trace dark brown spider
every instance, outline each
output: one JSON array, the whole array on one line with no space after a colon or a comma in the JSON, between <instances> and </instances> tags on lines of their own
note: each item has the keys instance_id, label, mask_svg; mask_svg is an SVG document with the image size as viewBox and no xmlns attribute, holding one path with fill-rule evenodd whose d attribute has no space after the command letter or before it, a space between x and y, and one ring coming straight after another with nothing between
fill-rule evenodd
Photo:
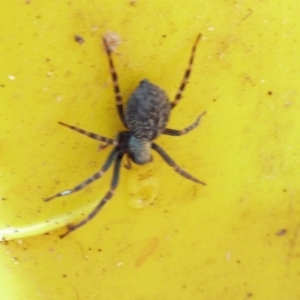
<instances>
[{"instance_id":1,"label":"dark brown spider","mask_svg":"<svg viewBox=\"0 0 300 300\"><path fill-rule=\"evenodd\" d=\"M117 74L115 70L112 58L112 52L105 38L103 38L104 47L108 58L118 113L121 120L127 130L119 132L116 139L107 138L94 133L88 132L80 128L60 122L58 123L91 138L105 143L102 147L109 145L115 146L109 155L106 161L100 170L83 182L72 189L63 191L43 200L49 201L57 197L69 195L82 189L94 181L98 179L109 169L113 162L115 162L112 181L110 189L104 197L88 216L80 222L76 224L69 224L66 232L60 236L62 238L85 224L93 218L113 195L118 184L121 162L124 155L127 155L128 160L140 165L146 164L152 160L150 152L151 149L155 150L165 161L169 165L178 173L189 180L205 185L205 183L192 176L178 166L173 160L160 146L152 141L161 134L176 136L180 136L187 133L199 125L201 118L205 113L205 111L198 117L194 123L182 130L171 129L166 127L170 114L170 110L174 108L181 98L191 72L192 66L197 45L201 37L201 33L197 37L192 49L188 66L183 77L181 84L173 102L170 102L165 92L157 86L145 79L140 82L139 85L129 98L126 109L124 114L122 101Z\"/></svg>"}]
</instances>

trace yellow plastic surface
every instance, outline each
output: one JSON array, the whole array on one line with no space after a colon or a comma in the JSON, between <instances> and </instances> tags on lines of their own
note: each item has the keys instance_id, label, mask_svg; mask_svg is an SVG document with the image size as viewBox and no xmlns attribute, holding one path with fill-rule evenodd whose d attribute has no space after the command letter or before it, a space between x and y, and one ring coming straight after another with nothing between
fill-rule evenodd
<instances>
[{"instance_id":1,"label":"yellow plastic surface","mask_svg":"<svg viewBox=\"0 0 300 300\"><path fill-rule=\"evenodd\" d=\"M300 107L299 103L300 73L300 7L297 2L271 1L116 1L106 0L92 1L78 0L66 1L25 0L1 2L0 55L1 59L0 78L0 237L10 241L0 244L0 299L11 300L27 299L176 300L188 299L217 300L221 299L292 300L300 299L299 229L300 225ZM123 127L117 115L107 61L100 39L106 31L117 32L122 40L114 55L123 96L127 98L143 77L159 85L173 98L179 86L195 38L200 31L204 36L198 48L192 74L182 100L173 111L169 128L183 128L192 123L202 111L208 112L197 129L182 137L161 136L157 141L183 168L208 184L205 188L179 176L155 154L153 163L121 170L121 182L112 200L92 222L63 239L58 238L70 221L79 220L102 198L109 188L112 172L79 193L44 203L42 198L76 185L98 170L107 157L109 150L97 151L97 142L58 125L56 121L63 121L112 138ZM85 39L82 44L75 41L75 34Z\"/></svg>"}]
</instances>

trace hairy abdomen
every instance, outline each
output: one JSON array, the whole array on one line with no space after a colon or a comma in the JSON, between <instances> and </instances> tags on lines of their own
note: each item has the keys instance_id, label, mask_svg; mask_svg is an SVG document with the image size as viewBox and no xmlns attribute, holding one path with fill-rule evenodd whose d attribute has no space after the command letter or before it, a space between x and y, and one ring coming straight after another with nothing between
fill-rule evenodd
<instances>
[{"instance_id":1,"label":"hairy abdomen","mask_svg":"<svg viewBox=\"0 0 300 300\"><path fill-rule=\"evenodd\" d=\"M165 128L169 118L170 110L170 102L165 92L155 85L144 79L140 83L138 87L130 97L126 107L125 120L129 130L136 138L142 141L149 141L153 140L162 133Z\"/></svg>"}]
</instances>

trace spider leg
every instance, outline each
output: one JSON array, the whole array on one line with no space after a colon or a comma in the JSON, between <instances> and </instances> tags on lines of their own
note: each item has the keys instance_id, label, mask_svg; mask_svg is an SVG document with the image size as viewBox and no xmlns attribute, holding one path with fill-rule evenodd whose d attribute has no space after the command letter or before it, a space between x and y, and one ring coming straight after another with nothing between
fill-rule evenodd
<instances>
[{"instance_id":1,"label":"spider leg","mask_svg":"<svg viewBox=\"0 0 300 300\"><path fill-rule=\"evenodd\" d=\"M98 146L98 151L100 151L106 149L109 144L105 143L103 143Z\"/></svg>"},{"instance_id":2,"label":"spider leg","mask_svg":"<svg viewBox=\"0 0 300 300\"><path fill-rule=\"evenodd\" d=\"M93 139L104 142L107 144L113 145L117 145L117 141L109 138L104 137L94 133L86 131L82 129L75 126L69 125L65 123L61 122L58 122L59 124L69 128L77 132L87 136Z\"/></svg>"},{"instance_id":3,"label":"spider leg","mask_svg":"<svg viewBox=\"0 0 300 300\"><path fill-rule=\"evenodd\" d=\"M124 116L123 106L122 102L122 98L118 81L118 76L116 71L114 65L111 53L113 53L112 52L105 38L103 36L103 42L104 46L108 59L113 86L115 95L116 103L117 108L119 116L122 122L126 128L128 128L127 127Z\"/></svg>"},{"instance_id":4,"label":"spider leg","mask_svg":"<svg viewBox=\"0 0 300 300\"><path fill-rule=\"evenodd\" d=\"M125 162L124 167L128 170L130 170L132 167L131 161L128 155L126 157L126 164Z\"/></svg>"},{"instance_id":5,"label":"spider leg","mask_svg":"<svg viewBox=\"0 0 300 300\"><path fill-rule=\"evenodd\" d=\"M111 152L106 161L101 169L86 180L73 188L72 189L63 191L52 196L47 198L44 198L45 203L46 202L58 197L65 196L76 192L82 189L93 182L94 181L102 177L103 174L108 170L112 163L115 159L117 155L117 151L115 147Z\"/></svg>"},{"instance_id":6,"label":"spider leg","mask_svg":"<svg viewBox=\"0 0 300 300\"><path fill-rule=\"evenodd\" d=\"M166 162L169 165L178 173L184 177L190 180L201 184L205 185L207 184L203 182L194 177L179 167L175 162L160 146L155 143L152 143L152 149L154 149Z\"/></svg>"},{"instance_id":7,"label":"spider leg","mask_svg":"<svg viewBox=\"0 0 300 300\"><path fill-rule=\"evenodd\" d=\"M176 136L180 136L186 134L190 131L197 127L199 124L201 120L202 116L206 114L206 112L203 112L196 120L196 121L189 126L181 130L177 130L168 128L165 128L164 132L163 130L163 134L167 135Z\"/></svg>"},{"instance_id":8,"label":"spider leg","mask_svg":"<svg viewBox=\"0 0 300 300\"><path fill-rule=\"evenodd\" d=\"M174 108L182 97L182 94L189 78L191 72L194 59L195 53L197 46L197 45L201 38L201 34L200 33L197 37L192 49L190 57L188 66L185 72L179 88L173 102L171 102L171 108Z\"/></svg>"},{"instance_id":9,"label":"spider leg","mask_svg":"<svg viewBox=\"0 0 300 300\"><path fill-rule=\"evenodd\" d=\"M84 225L88 222L93 218L94 218L96 214L100 211L107 202L111 199L118 184L119 178L120 169L122 157L124 155L118 155L115 163L113 176L110 189L104 197L92 211L87 217L78 223L76 224L69 224L67 230L64 234L60 235L60 238L63 238L73 231L79 228Z\"/></svg>"}]
</instances>

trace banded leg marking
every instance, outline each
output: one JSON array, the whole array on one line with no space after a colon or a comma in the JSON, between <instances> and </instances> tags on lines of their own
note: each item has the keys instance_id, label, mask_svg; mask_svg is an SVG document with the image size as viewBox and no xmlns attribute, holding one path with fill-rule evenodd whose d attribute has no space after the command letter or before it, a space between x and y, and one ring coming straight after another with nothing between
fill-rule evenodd
<instances>
[{"instance_id":1,"label":"banded leg marking","mask_svg":"<svg viewBox=\"0 0 300 300\"><path fill-rule=\"evenodd\" d=\"M175 101L171 102L171 108L174 108L177 104L181 98L186 85L188 80L189 79L192 68L195 55L195 53L198 43L200 40L202 36L200 33L197 37L192 49L190 57L188 66L185 72L181 83L174 100Z\"/></svg>"},{"instance_id":2,"label":"banded leg marking","mask_svg":"<svg viewBox=\"0 0 300 300\"><path fill-rule=\"evenodd\" d=\"M106 137L101 136L97 134L90 132L87 131L75 126L66 124L67 123L59 122L58 122L59 124L64 126L77 132L87 136L91 138L99 141L104 142L111 145L117 145L117 141Z\"/></svg>"},{"instance_id":3,"label":"banded leg marking","mask_svg":"<svg viewBox=\"0 0 300 300\"><path fill-rule=\"evenodd\" d=\"M50 197L46 198L44 198L45 203L46 202L58 197L69 195L73 193L77 192L93 182L94 181L102 177L103 174L108 170L112 163L115 159L117 155L117 150L114 148L110 154L106 161L101 169L86 180L78 185L71 189L60 192Z\"/></svg>"},{"instance_id":4,"label":"banded leg marking","mask_svg":"<svg viewBox=\"0 0 300 300\"><path fill-rule=\"evenodd\" d=\"M69 234L73 231L79 228L87 223L93 218L97 215L97 214L103 207L112 197L114 193L114 192L118 185L120 169L122 157L124 155L121 155L117 156L114 168L113 176L110 189L104 197L99 203L85 219L76 224L69 224L66 232L59 237L63 238Z\"/></svg>"},{"instance_id":5,"label":"banded leg marking","mask_svg":"<svg viewBox=\"0 0 300 300\"><path fill-rule=\"evenodd\" d=\"M104 46L108 59L113 86L116 102L116 104L119 116L122 122L126 128L128 128L127 127L124 116L123 106L121 93L118 80L118 76L116 71L114 65L111 53L111 50L105 38L103 36L103 42Z\"/></svg>"},{"instance_id":6,"label":"banded leg marking","mask_svg":"<svg viewBox=\"0 0 300 300\"><path fill-rule=\"evenodd\" d=\"M203 112L196 120L196 121L189 126L181 130L169 129L171 128L165 128L163 134L173 136L180 136L186 134L198 126L201 120L202 116L204 116L206 113L207 112Z\"/></svg>"}]
</instances>

